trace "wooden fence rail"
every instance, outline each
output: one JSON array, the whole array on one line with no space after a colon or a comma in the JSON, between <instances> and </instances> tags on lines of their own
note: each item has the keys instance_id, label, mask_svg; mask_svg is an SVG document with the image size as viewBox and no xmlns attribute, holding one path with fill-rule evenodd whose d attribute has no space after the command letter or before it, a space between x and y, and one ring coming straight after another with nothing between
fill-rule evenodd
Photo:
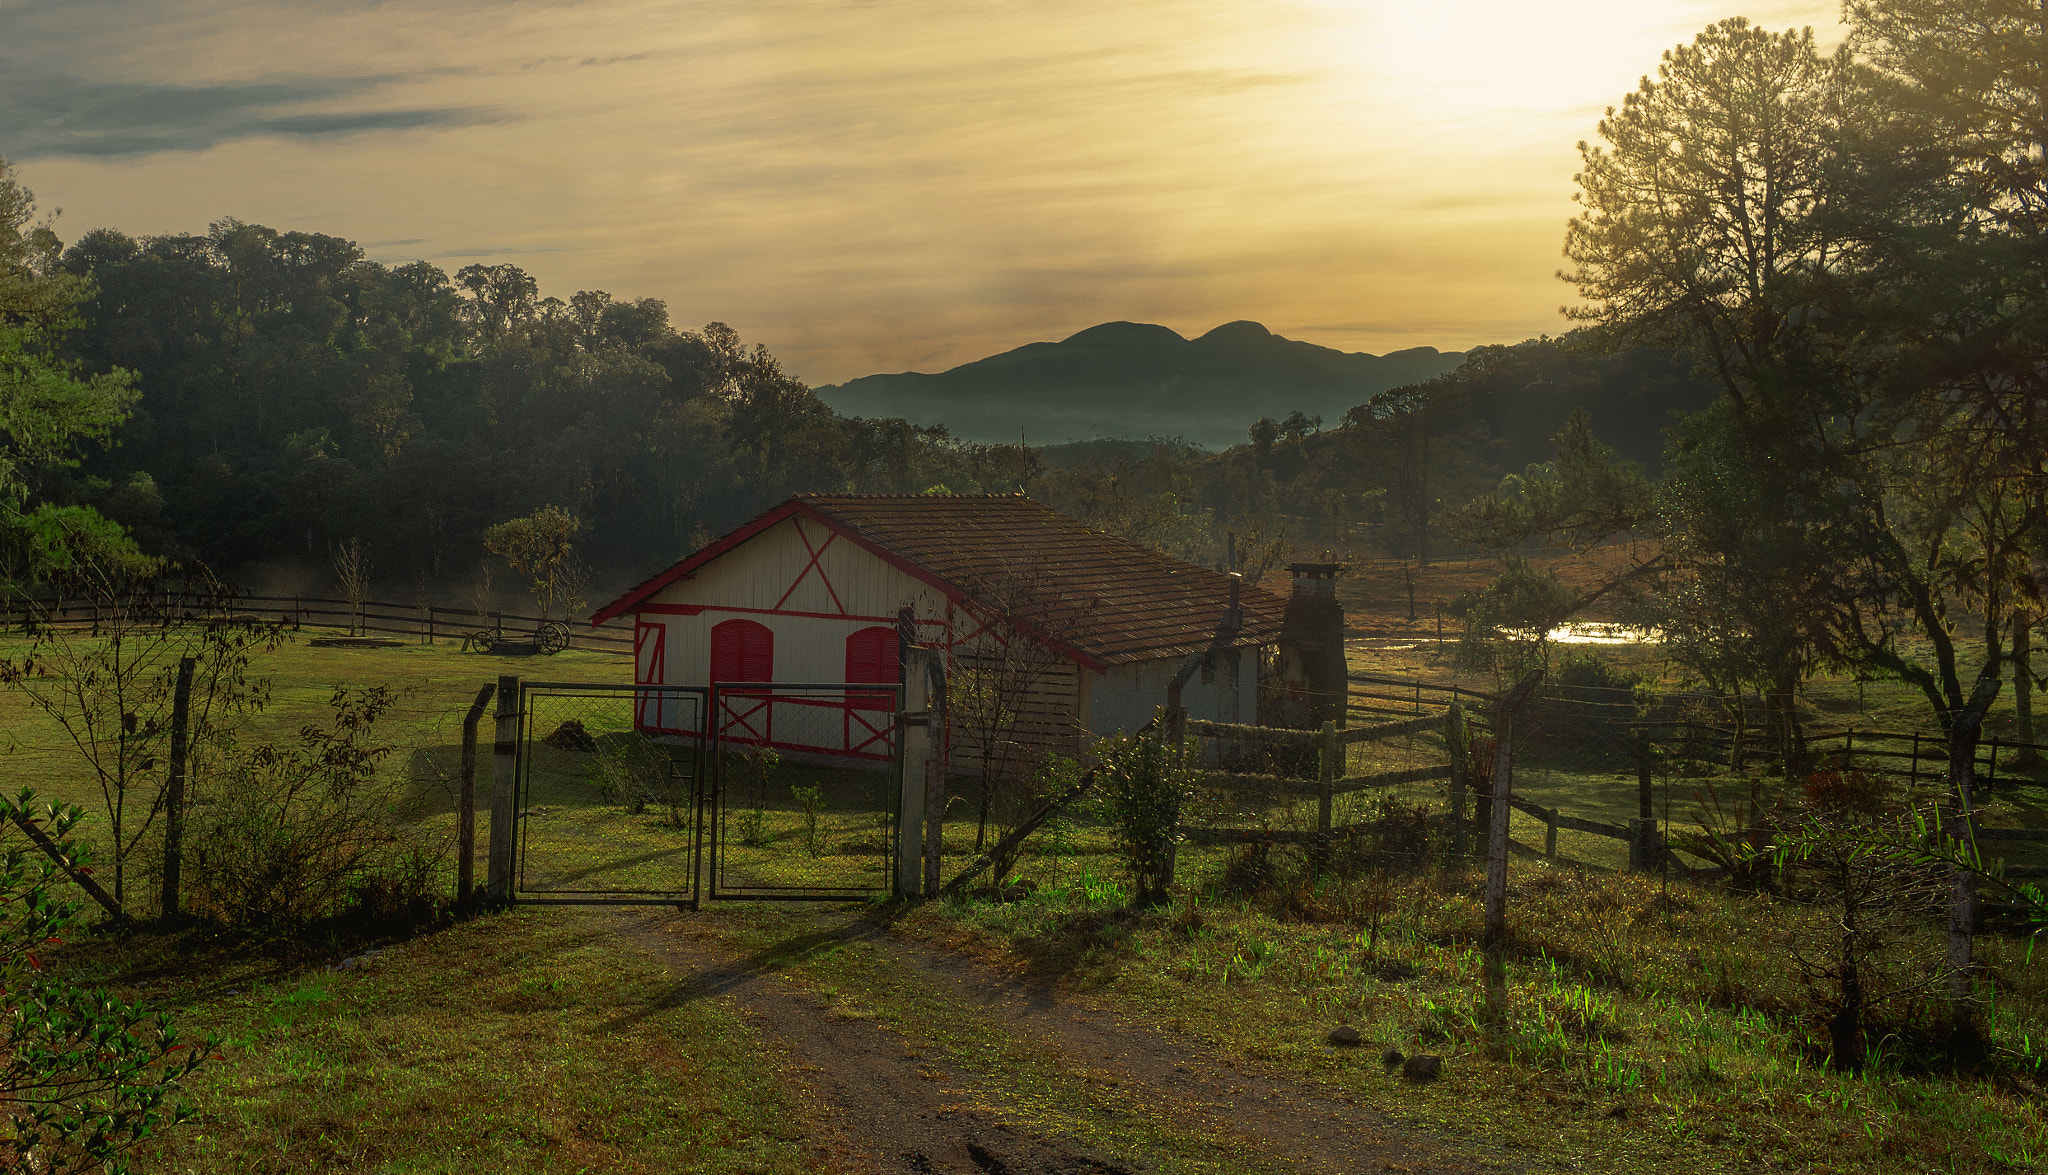
<instances>
[{"instance_id":1,"label":"wooden fence rail","mask_svg":"<svg viewBox=\"0 0 2048 1175\"><path fill-rule=\"evenodd\" d=\"M298 627L347 629L352 632L417 638L423 642L462 637L476 629L497 629L509 636L535 631L546 621L538 616L427 604L411 604L366 600L359 603L325 597L248 595L230 598L217 604L230 614L279 621ZM56 599L33 608L9 607L0 611L0 626L17 627L31 619L62 624L92 622L105 611L90 601ZM560 621L569 631L569 647L630 655L633 647L632 625L614 622L594 628L583 621ZM165 592L158 605L170 612L199 606L198 599Z\"/></svg>"}]
</instances>

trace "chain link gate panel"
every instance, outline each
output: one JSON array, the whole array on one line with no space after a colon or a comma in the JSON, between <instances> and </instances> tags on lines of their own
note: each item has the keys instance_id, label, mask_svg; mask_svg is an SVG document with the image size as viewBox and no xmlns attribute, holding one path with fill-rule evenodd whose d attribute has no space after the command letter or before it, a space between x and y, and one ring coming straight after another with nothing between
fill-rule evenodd
<instances>
[{"instance_id":1,"label":"chain link gate panel","mask_svg":"<svg viewBox=\"0 0 2048 1175\"><path fill-rule=\"evenodd\" d=\"M892 891L900 779L899 686L884 684L738 684L714 685L710 702L714 740L710 826L709 897L714 899L823 900L885 896Z\"/></svg>"},{"instance_id":2,"label":"chain link gate panel","mask_svg":"<svg viewBox=\"0 0 2048 1175\"><path fill-rule=\"evenodd\" d=\"M515 899L524 902L697 905L702 861L707 690L701 687L621 686L542 682L523 684L516 812L518 823Z\"/></svg>"}]
</instances>

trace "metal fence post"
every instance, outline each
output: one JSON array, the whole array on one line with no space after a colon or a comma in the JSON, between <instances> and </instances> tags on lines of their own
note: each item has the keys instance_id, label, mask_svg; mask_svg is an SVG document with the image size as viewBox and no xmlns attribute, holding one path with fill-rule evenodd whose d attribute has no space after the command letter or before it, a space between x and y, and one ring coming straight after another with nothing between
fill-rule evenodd
<instances>
[{"instance_id":1,"label":"metal fence post","mask_svg":"<svg viewBox=\"0 0 2048 1175\"><path fill-rule=\"evenodd\" d=\"M488 854L487 897L495 905L509 905L513 897L515 854L518 753L521 696L520 679L515 675L501 675L496 686L497 704L494 751L494 774Z\"/></svg>"}]
</instances>

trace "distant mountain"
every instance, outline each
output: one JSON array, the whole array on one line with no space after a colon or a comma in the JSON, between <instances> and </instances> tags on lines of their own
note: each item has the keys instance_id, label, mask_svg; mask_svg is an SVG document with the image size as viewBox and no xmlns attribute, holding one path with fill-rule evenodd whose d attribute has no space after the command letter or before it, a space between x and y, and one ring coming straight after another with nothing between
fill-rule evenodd
<instances>
[{"instance_id":1,"label":"distant mountain","mask_svg":"<svg viewBox=\"0 0 2048 1175\"><path fill-rule=\"evenodd\" d=\"M1456 369L1464 355L1422 346L1381 356L1346 352L1276 336L1255 321L1230 322L1192 340L1162 326L1119 321L1088 328L1058 343L1038 342L935 374L911 373L874 375L816 389L820 398L841 414L877 418L902 417L919 424L945 424L956 436L975 441L1050 444L1095 438L1173 436L1216 449L1243 441L1249 424L1263 415L1279 419L1296 410L1333 426L1347 410L1385 389L1411 383Z\"/></svg>"}]
</instances>

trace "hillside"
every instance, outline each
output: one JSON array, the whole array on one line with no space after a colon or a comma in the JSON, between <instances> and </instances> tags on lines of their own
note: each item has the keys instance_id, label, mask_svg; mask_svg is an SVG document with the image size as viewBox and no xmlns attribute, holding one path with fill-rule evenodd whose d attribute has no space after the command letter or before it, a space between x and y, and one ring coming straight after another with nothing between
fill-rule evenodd
<instances>
[{"instance_id":1,"label":"hillside","mask_svg":"<svg viewBox=\"0 0 2048 1175\"><path fill-rule=\"evenodd\" d=\"M902 417L921 425L943 424L956 436L980 442L1049 444L1100 437L1178 436L1196 444L1219 448L1244 441L1247 425L1261 416L1280 418L1296 410L1330 424L1374 393L1457 369L1463 354L1420 347L1379 356L1342 351L1281 337L1252 321L1231 322L1191 340L1163 326L1126 322L1097 325L1059 342L1036 342L942 372L874 375L815 389L822 400L841 414L873 418Z\"/></svg>"}]
</instances>

